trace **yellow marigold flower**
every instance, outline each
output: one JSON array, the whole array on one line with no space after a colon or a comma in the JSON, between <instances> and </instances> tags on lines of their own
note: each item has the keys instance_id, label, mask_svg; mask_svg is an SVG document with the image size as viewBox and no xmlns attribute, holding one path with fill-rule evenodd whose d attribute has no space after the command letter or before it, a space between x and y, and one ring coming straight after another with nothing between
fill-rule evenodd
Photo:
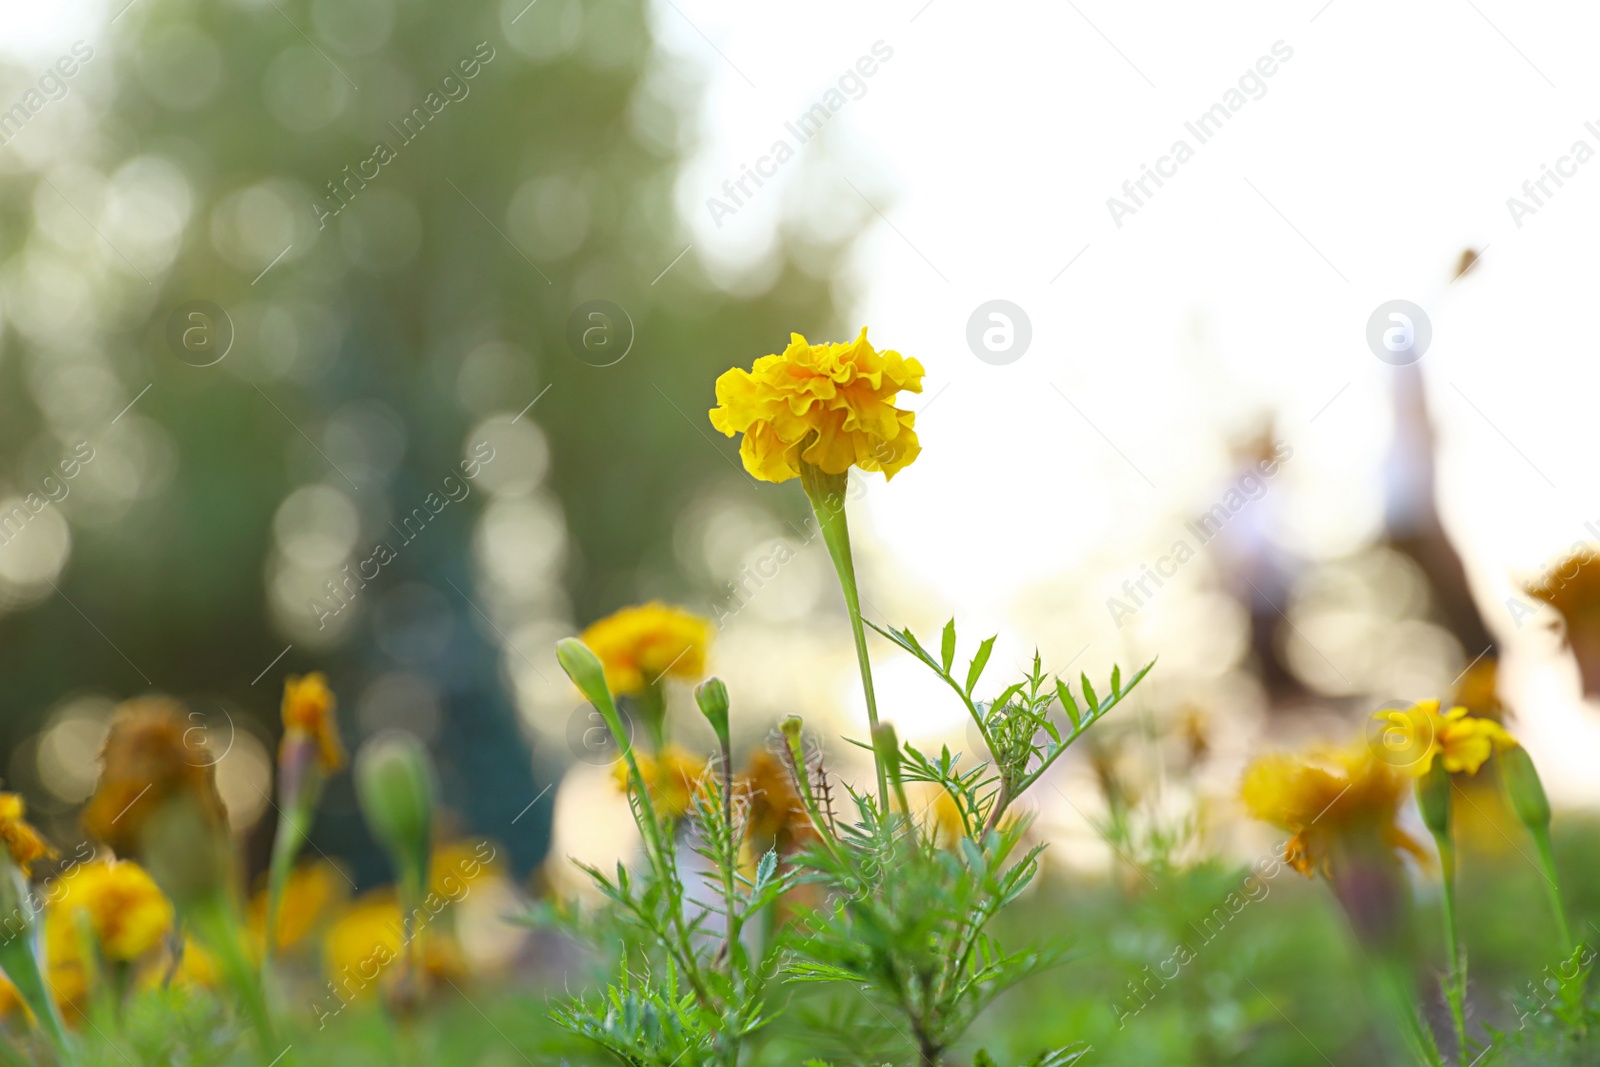
<instances>
[{"instance_id":1,"label":"yellow marigold flower","mask_svg":"<svg viewBox=\"0 0 1600 1067\"><path fill-rule=\"evenodd\" d=\"M1363 745L1355 748L1313 751L1304 756L1273 754L1258 758L1247 768L1241 787L1241 798L1252 816L1294 834L1284 847L1284 861L1307 878L1317 871L1328 875L1332 845L1344 836L1367 832L1374 833L1389 846L1423 856L1420 846L1396 826L1397 815L1407 792L1404 779Z\"/></svg>"},{"instance_id":2,"label":"yellow marigold flower","mask_svg":"<svg viewBox=\"0 0 1600 1067\"><path fill-rule=\"evenodd\" d=\"M608 686L615 695L635 694L666 675L690 681L703 677L711 632L711 623L702 616L653 600L645 605L625 608L590 625L579 638L603 664Z\"/></svg>"},{"instance_id":3,"label":"yellow marigold flower","mask_svg":"<svg viewBox=\"0 0 1600 1067\"><path fill-rule=\"evenodd\" d=\"M346 754L340 738L334 713L336 701L327 684L326 676L319 671L303 676L286 677L281 712L285 733L279 752L295 737L307 737L315 739L318 745L319 763L324 773L332 773L343 767L346 761Z\"/></svg>"},{"instance_id":4,"label":"yellow marigold flower","mask_svg":"<svg viewBox=\"0 0 1600 1067\"><path fill-rule=\"evenodd\" d=\"M31 875L32 865L39 860L56 858L57 853L25 818L26 810L25 801L19 793L0 793L0 840L25 876Z\"/></svg>"},{"instance_id":5,"label":"yellow marigold flower","mask_svg":"<svg viewBox=\"0 0 1600 1067\"><path fill-rule=\"evenodd\" d=\"M363 894L342 911L330 927L323 943L325 968L342 998L355 998L371 992L380 978L401 972L394 965L406 955L405 925L400 906L392 889L384 888ZM465 971L458 948L442 929L428 922L417 935L424 971L433 976L461 977Z\"/></svg>"},{"instance_id":6,"label":"yellow marigold flower","mask_svg":"<svg viewBox=\"0 0 1600 1067\"><path fill-rule=\"evenodd\" d=\"M635 749L634 755L652 803L659 813L678 819L687 811L706 764L705 760L694 756L680 746L668 744L662 752L654 756ZM612 765L613 779L619 791L626 792L628 785L628 768L625 760L619 760Z\"/></svg>"},{"instance_id":7,"label":"yellow marigold flower","mask_svg":"<svg viewBox=\"0 0 1600 1067\"><path fill-rule=\"evenodd\" d=\"M757 358L750 372L734 367L716 380L718 407L710 411L712 426L729 437L742 432L741 455L746 471L756 478L779 483L799 476L802 461L832 475L844 474L851 466L892 476L915 460L920 450L914 428L914 413L896 408L893 401L900 390L921 393L924 372L920 363L891 350L877 351L868 341L865 327L854 342L812 345L796 332L782 354Z\"/></svg>"},{"instance_id":8,"label":"yellow marigold flower","mask_svg":"<svg viewBox=\"0 0 1600 1067\"><path fill-rule=\"evenodd\" d=\"M325 937L323 946L326 969L336 983L342 981L352 995L366 992L383 971L403 955L404 927L400 906L391 890L377 890L359 897L333 921Z\"/></svg>"},{"instance_id":9,"label":"yellow marigold flower","mask_svg":"<svg viewBox=\"0 0 1600 1067\"><path fill-rule=\"evenodd\" d=\"M1475 774L1493 751L1502 751L1515 745L1515 739L1496 721L1468 716L1466 707L1458 706L1441 715L1439 699L1420 702L1409 709L1377 712L1373 719L1386 724L1377 741L1383 750L1380 758L1418 778L1428 773L1436 756L1442 758L1445 769L1451 773Z\"/></svg>"},{"instance_id":10,"label":"yellow marigold flower","mask_svg":"<svg viewBox=\"0 0 1600 1067\"><path fill-rule=\"evenodd\" d=\"M290 948L299 943L314 929L334 904L344 900L348 884L335 866L326 860L301 865L291 872L286 882L277 917L275 948L281 950ZM264 944L267 894L264 888L252 897L249 912L252 941L259 947Z\"/></svg>"},{"instance_id":11,"label":"yellow marigold flower","mask_svg":"<svg viewBox=\"0 0 1600 1067\"><path fill-rule=\"evenodd\" d=\"M173 925L174 907L143 868L131 861L96 860L80 866L59 881L63 891L46 909L46 942L60 945L77 938L77 916L82 913L108 961L132 961L158 947Z\"/></svg>"},{"instance_id":12,"label":"yellow marigold flower","mask_svg":"<svg viewBox=\"0 0 1600 1067\"><path fill-rule=\"evenodd\" d=\"M481 840L461 840L444 843L435 848L430 858L429 873L429 892L443 898L458 899L464 894L462 889L495 872L497 851L489 841Z\"/></svg>"},{"instance_id":13,"label":"yellow marigold flower","mask_svg":"<svg viewBox=\"0 0 1600 1067\"><path fill-rule=\"evenodd\" d=\"M169 800L187 796L210 827L222 831L226 826L226 813L215 784L214 761L202 737L186 720L180 704L166 697L144 697L124 703L113 720L102 751L103 766L97 789L82 813L83 827L122 855L137 856L140 852L140 834L147 820Z\"/></svg>"}]
</instances>

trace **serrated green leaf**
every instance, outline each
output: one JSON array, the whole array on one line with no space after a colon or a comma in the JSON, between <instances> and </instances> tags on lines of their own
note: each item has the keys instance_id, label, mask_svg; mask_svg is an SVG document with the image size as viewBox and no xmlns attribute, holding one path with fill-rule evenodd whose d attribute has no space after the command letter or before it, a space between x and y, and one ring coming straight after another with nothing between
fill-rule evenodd
<instances>
[{"instance_id":1,"label":"serrated green leaf","mask_svg":"<svg viewBox=\"0 0 1600 1067\"><path fill-rule=\"evenodd\" d=\"M1120 680L1121 674L1119 665L1114 665L1111 677L1111 688L1114 695L1121 693Z\"/></svg>"},{"instance_id":2,"label":"serrated green leaf","mask_svg":"<svg viewBox=\"0 0 1600 1067\"><path fill-rule=\"evenodd\" d=\"M777 866L778 857L775 851L769 849L762 859L757 869L756 882L757 887L763 886L772 876Z\"/></svg>"},{"instance_id":3,"label":"serrated green leaf","mask_svg":"<svg viewBox=\"0 0 1600 1067\"><path fill-rule=\"evenodd\" d=\"M1082 690L1086 703L1086 709L1090 715L1094 714L1100 703L1093 687L1086 674L1080 674L1080 681Z\"/></svg>"},{"instance_id":4,"label":"serrated green leaf","mask_svg":"<svg viewBox=\"0 0 1600 1067\"><path fill-rule=\"evenodd\" d=\"M998 635L994 635L983 641L977 653L971 662L966 681L965 694L970 697L990 657L993 647Z\"/></svg>"},{"instance_id":5,"label":"serrated green leaf","mask_svg":"<svg viewBox=\"0 0 1600 1067\"><path fill-rule=\"evenodd\" d=\"M956 645L956 631L953 616L947 623L943 631L941 648L943 672L948 675L953 663Z\"/></svg>"}]
</instances>

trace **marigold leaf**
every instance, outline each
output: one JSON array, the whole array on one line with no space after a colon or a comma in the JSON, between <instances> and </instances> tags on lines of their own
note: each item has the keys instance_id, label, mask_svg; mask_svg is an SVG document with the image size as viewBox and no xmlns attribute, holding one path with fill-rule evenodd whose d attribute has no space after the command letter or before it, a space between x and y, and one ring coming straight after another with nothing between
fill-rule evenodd
<instances>
[{"instance_id":1,"label":"marigold leaf","mask_svg":"<svg viewBox=\"0 0 1600 1067\"><path fill-rule=\"evenodd\" d=\"M983 641L969 668L965 689L966 696L970 697L990 657L994 643L999 635L995 635Z\"/></svg>"},{"instance_id":2,"label":"marigold leaf","mask_svg":"<svg viewBox=\"0 0 1600 1067\"><path fill-rule=\"evenodd\" d=\"M1100 702L1091 683L1086 674L1080 674L1081 687L1089 714L1093 715L1098 707Z\"/></svg>"},{"instance_id":3,"label":"marigold leaf","mask_svg":"<svg viewBox=\"0 0 1600 1067\"><path fill-rule=\"evenodd\" d=\"M1081 715L1074 697L1068 685L1061 679L1057 677L1056 684L1058 697L1066 714L1071 722L1075 731L1080 727Z\"/></svg>"},{"instance_id":4,"label":"marigold leaf","mask_svg":"<svg viewBox=\"0 0 1600 1067\"><path fill-rule=\"evenodd\" d=\"M947 623L943 631L942 640L942 665L944 673L948 675L953 663L956 645L956 632L953 616Z\"/></svg>"}]
</instances>

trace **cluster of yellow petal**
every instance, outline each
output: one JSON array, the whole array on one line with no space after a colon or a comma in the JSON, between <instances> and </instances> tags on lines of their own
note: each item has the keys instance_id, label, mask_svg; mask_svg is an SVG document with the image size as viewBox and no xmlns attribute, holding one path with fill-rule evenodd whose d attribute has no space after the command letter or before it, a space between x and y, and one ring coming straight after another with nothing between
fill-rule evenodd
<instances>
[{"instance_id":1,"label":"cluster of yellow petal","mask_svg":"<svg viewBox=\"0 0 1600 1067\"><path fill-rule=\"evenodd\" d=\"M635 749L634 757L652 802L658 813L677 819L686 813L706 767L706 761L693 755L679 746L670 744L655 756ZM619 791L626 792L628 785L628 770L626 760L619 760L612 767L613 781Z\"/></svg>"},{"instance_id":2,"label":"cluster of yellow petal","mask_svg":"<svg viewBox=\"0 0 1600 1067\"><path fill-rule=\"evenodd\" d=\"M336 702L323 673L314 672L304 676L289 676L285 682L281 712L285 733L283 742L286 746L295 737L307 737L315 739L319 747L319 763L324 773L333 773L346 763L346 754L340 738L334 712Z\"/></svg>"},{"instance_id":3,"label":"cluster of yellow petal","mask_svg":"<svg viewBox=\"0 0 1600 1067\"><path fill-rule=\"evenodd\" d=\"M1284 847L1284 861L1307 877L1318 871L1327 873L1333 843L1346 835L1373 832L1389 845L1422 856L1421 848L1397 827L1396 818L1406 793L1405 780L1363 744L1352 748L1314 750L1303 755L1272 754L1258 758L1246 769L1240 796L1252 816L1294 834Z\"/></svg>"},{"instance_id":4,"label":"cluster of yellow petal","mask_svg":"<svg viewBox=\"0 0 1600 1067\"><path fill-rule=\"evenodd\" d=\"M802 461L832 475L844 474L851 466L892 476L915 460L920 450L914 428L914 413L896 408L893 402L899 391L921 392L924 371L920 363L891 350L877 351L868 341L865 327L854 342L811 345L798 333L782 354L757 358L750 372L734 367L716 380L717 407L709 413L714 428L730 437L742 432L741 457L748 472L757 479L779 483L799 476Z\"/></svg>"},{"instance_id":5,"label":"cluster of yellow petal","mask_svg":"<svg viewBox=\"0 0 1600 1067\"><path fill-rule=\"evenodd\" d=\"M645 605L625 608L590 625L579 638L602 662L608 686L616 696L636 693L667 675L692 682L704 676L712 625L706 618L655 600Z\"/></svg>"},{"instance_id":6,"label":"cluster of yellow petal","mask_svg":"<svg viewBox=\"0 0 1600 1067\"><path fill-rule=\"evenodd\" d=\"M1385 761L1418 778L1430 772L1436 757L1442 759L1446 772L1475 774L1493 752L1506 750L1518 742L1498 723L1489 719L1469 716L1467 707L1459 706L1441 714L1439 699L1418 702L1409 709L1380 712L1374 717L1385 725L1379 739Z\"/></svg>"},{"instance_id":7,"label":"cluster of yellow petal","mask_svg":"<svg viewBox=\"0 0 1600 1067\"><path fill-rule=\"evenodd\" d=\"M24 800L21 795L14 793L0 793L0 839L12 859L25 875L31 875L33 864L39 860L53 858L58 854L25 818L26 808Z\"/></svg>"},{"instance_id":8,"label":"cluster of yellow petal","mask_svg":"<svg viewBox=\"0 0 1600 1067\"><path fill-rule=\"evenodd\" d=\"M76 955L80 946L79 923L85 923L107 961L133 961L159 947L174 922L174 907L143 868L132 861L94 860L79 866L58 880L62 892L46 907L45 940L51 960L63 960Z\"/></svg>"}]
</instances>

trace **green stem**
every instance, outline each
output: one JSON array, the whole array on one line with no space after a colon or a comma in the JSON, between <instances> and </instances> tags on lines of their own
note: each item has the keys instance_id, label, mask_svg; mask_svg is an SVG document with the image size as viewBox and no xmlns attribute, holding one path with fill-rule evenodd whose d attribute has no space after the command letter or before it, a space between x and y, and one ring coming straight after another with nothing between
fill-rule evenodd
<instances>
[{"instance_id":1,"label":"green stem","mask_svg":"<svg viewBox=\"0 0 1600 1067\"><path fill-rule=\"evenodd\" d=\"M237 916L225 889L218 887L197 900L187 909L186 917L204 942L216 955L223 974L240 998L255 1030L263 1062L267 1062L278 1053L277 1040L256 968L252 965L241 939Z\"/></svg>"},{"instance_id":2,"label":"green stem","mask_svg":"<svg viewBox=\"0 0 1600 1067\"><path fill-rule=\"evenodd\" d=\"M281 812L269 865L265 922L265 934L261 968L264 978L269 973L276 947L278 919L285 890L296 859L307 839L310 817L315 809L315 798L307 805L292 804Z\"/></svg>"},{"instance_id":3,"label":"green stem","mask_svg":"<svg viewBox=\"0 0 1600 1067\"><path fill-rule=\"evenodd\" d=\"M1453 844L1448 836L1436 835L1435 839L1439 851L1441 867L1442 898L1446 945L1449 962L1446 992L1457 1044L1457 1057L1460 1062L1465 1062L1469 1053L1466 1036L1464 996L1466 981L1465 968L1461 950L1456 912L1455 883L1455 858Z\"/></svg>"},{"instance_id":4,"label":"green stem","mask_svg":"<svg viewBox=\"0 0 1600 1067\"><path fill-rule=\"evenodd\" d=\"M849 614L866 703L869 731L875 732L879 721L851 548L844 502L849 472L833 475L802 461L800 465L802 485L810 502L836 570ZM889 800L886 770L875 752L874 759L878 795L886 807Z\"/></svg>"},{"instance_id":5,"label":"green stem","mask_svg":"<svg viewBox=\"0 0 1600 1067\"><path fill-rule=\"evenodd\" d=\"M647 680L645 687L636 694L634 698L646 728L652 753L659 755L664 749L666 741L666 727L665 700L660 678L652 681Z\"/></svg>"},{"instance_id":6,"label":"green stem","mask_svg":"<svg viewBox=\"0 0 1600 1067\"><path fill-rule=\"evenodd\" d=\"M1536 844L1547 895L1558 927L1564 950L1570 954L1576 947L1568 924L1556 869L1550 835L1548 827L1530 827L1530 833Z\"/></svg>"}]
</instances>

